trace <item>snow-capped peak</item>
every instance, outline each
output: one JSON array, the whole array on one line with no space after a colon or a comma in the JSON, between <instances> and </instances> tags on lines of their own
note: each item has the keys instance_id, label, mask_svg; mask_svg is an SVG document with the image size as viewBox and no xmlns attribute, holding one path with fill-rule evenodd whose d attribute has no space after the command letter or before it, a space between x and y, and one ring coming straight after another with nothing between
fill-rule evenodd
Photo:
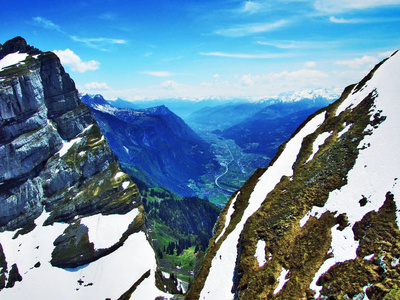
<instances>
[{"instance_id":1,"label":"snow-capped peak","mask_svg":"<svg viewBox=\"0 0 400 300\"><path fill-rule=\"evenodd\" d=\"M293 91L282 93L275 97L273 97L283 102L296 102L305 99L309 99L314 100L320 98L321 98L325 99L329 101L333 101L338 99L342 91L342 90L337 88L333 89L323 88L319 88L321 89L308 89L300 91Z\"/></svg>"}]
</instances>

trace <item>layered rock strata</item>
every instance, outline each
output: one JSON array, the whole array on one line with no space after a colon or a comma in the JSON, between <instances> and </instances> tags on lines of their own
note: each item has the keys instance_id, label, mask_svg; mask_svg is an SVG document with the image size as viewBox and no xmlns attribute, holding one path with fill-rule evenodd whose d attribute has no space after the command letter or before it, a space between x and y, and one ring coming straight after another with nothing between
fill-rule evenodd
<instances>
[{"instance_id":1,"label":"layered rock strata","mask_svg":"<svg viewBox=\"0 0 400 300\"><path fill-rule=\"evenodd\" d=\"M123 173L116 158L96 123L89 108L80 101L74 82L63 68L58 57L53 52L42 52L26 43L24 39L19 37L5 43L0 50L0 194L0 297L41 299L46 298L70 299L71 297L84 299L93 298L117 298L129 290L144 273L151 273L150 279L145 282L147 289L156 295L162 294L155 286L154 280L156 264L154 253L144 233L144 211L138 190L127 174ZM84 265L82 272L71 272L64 268L76 268ZM39 278L44 278L49 284L42 290ZM91 282L85 284L80 276L91 278ZM126 263L128 253L137 253ZM114 272L116 264L120 264L118 275ZM114 281L119 284L108 286L104 283ZM143 250L135 248L138 244Z\"/></svg>"}]
</instances>

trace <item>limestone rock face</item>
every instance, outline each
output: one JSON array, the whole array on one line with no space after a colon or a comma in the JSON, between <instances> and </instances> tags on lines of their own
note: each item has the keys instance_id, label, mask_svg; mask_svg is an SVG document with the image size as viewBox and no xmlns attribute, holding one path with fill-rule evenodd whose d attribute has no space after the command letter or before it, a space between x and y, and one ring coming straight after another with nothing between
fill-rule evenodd
<instances>
[{"instance_id":1,"label":"limestone rock face","mask_svg":"<svg viewBox=\"0 0 400 300\"><path fill-rule=\"evenodd\" d=\"M107 198L102 195L89 195L78 203L72 200L65 201L67 192L72 195L84 190L89 182L94 180L93 176L112 169L108 172L111 177L120 171L117 165L116 158L101 134L89 108L80 101L74 82L64 70L57 56L49 51L45 53L28 45L24 39L19 37L5 43L0 50L0 58L10 55L27 53L24 60L14 65L3 67L0 71L0 159L2 166L0 177L0 229L7 230L18 228L35 219L44 210L54 210L49 224L54 220L65 221L77 215L79 211L84 214L94 213L98 209L111 210L107 201L98 203L92 199ZM118 203L119 211L126 211L138 204L138 194L135 186L132 182L131 199L124 204ZM113 189L113 183L103 189L106 194L107 187ZM113 197L108 197L110 202Z\"/></svg>"}]
</instances>

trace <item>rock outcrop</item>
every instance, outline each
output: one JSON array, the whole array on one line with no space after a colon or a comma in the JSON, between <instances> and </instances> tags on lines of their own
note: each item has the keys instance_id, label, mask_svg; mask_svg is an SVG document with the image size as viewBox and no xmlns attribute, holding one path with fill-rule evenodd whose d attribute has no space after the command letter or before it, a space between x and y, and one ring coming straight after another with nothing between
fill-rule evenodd
<instances>
[{"instance_id":1,"label":"rock outcrop","mask_svg":"<svg viewBox=\"0 0 400 300\"><path fill-rule=\"evenodd\" d=\"M110 169L110 176L120 170L116 167L111 171L116 159L100 132L88 107L80 101L73 81L64 70L55 54L48 52L30 56L18 65L4 68L0 73L0 90L0 112L1 134L0 158L3 163L3 171L0 175L0 202L5 204L0 207L0 226L4 229L14 229L30 222L42 212L43 208L54 211L58 207L53 217L59 221L66 221L78 214L89 214L99 210L98 201L87 197L84 204L75 203L61 204L68 190L69 195L76 194L86 189L88 182L93 180L92 176ZM3 44L2 55L7 56L6 50L22 53L33 48L24 43L19 37ZM119 206L120 212L127 211L133 206L129 203ZM132 194L134 203L138 198L138 194L136 190ZM102 203L100 207L105 207L107 203Z\"/></svg>"}]
</instances>

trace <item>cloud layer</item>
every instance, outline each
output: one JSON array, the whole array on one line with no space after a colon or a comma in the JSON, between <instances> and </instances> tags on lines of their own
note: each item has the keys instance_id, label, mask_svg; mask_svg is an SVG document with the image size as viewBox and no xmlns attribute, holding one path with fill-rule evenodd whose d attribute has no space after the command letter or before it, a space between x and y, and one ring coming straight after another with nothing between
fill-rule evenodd
<instances>
[{"instance_id":1,"label":"cloud layer","mask_svg":"<svg viewBox=\"0 0 400 300\"><path fill-rule=\"evenodd\" d=\"M71 50L69 49L65 49L67 50L56 50L52 51L60 58L62 64L70 67L72 71L77 71L75 72L83 73L92 70L96 70L99 68L100 64L99 62L94 60L88 61L87 62L80 60L82 59Z\"/></svg>"}]
</instances>

